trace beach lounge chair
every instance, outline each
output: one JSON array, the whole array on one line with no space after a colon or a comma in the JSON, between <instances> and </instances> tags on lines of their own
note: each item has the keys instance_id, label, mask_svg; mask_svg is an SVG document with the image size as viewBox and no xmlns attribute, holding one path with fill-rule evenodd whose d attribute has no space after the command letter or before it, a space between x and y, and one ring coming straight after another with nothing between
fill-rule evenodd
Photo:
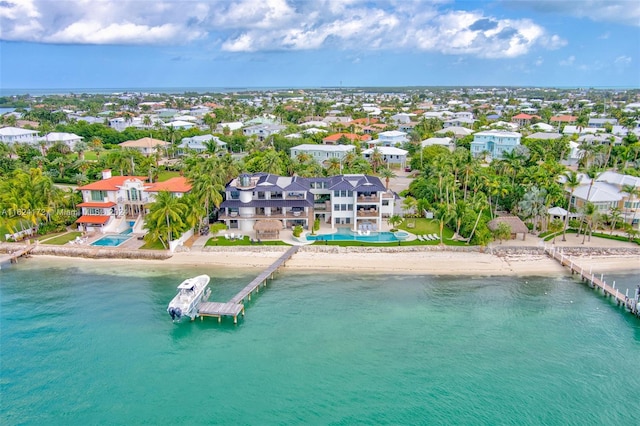
<instances>
[{"instance_id":1,"label":"beach lounge chair","mask_svg":"<svg viewBox=\"0 0 640 426\"><path fill-rule=\"evenodd\" d=\"M224 234L225 239L229 240L230 238L229 234Z\"/></svg>"},{"instance_id":2,"label":"beach lounge chair","mask_svg":"<svg viewBox=\"0 0 640 426\"><path fill-rule=\"evenodd\" d=\"M361 236L363 235L362 230L359 229L357 232L358 235Z\"/></svg>"},{"instance_id":3,"label":"beach lounge chair","mask_svg":"<svg viewBox=\"0 0 640 426\"><path fill-rule=\"evenodd\" d=\"M434 238L433 239L432 234L424 234L423 236L425 239L425 241L432 241Z\"/></svg>"},{"instance_id":4,"label":"beach lounge chair","mask_svg":"<svg viewBox=\"0 0 640 426\"><path fill-rule=\"evenodd\" d=\"M431 234L432 241L433 240L439 240L439 236L438 235L434 233L435 234Z\"/></svg>"},{"instance_id":5,"label":"beach lounge chair","mask_svg":"<svg viewBox=\"0 0 640 426\"><path fill-rule=\"evenodd\" d=\"M422 235L418 235L417 238L419 241L423 242L425 241Z\"/></svg>"},{"instance_id":6,"label":"beach lounge chair","mask_svg":"<svg viewBox=\"0 0 640 426\"><path fill-rule=\"evenodd\" d=\"M235 239L235 234L233 233L230 234L230 238L231 240Z\"/></svg>"}]
</instances>

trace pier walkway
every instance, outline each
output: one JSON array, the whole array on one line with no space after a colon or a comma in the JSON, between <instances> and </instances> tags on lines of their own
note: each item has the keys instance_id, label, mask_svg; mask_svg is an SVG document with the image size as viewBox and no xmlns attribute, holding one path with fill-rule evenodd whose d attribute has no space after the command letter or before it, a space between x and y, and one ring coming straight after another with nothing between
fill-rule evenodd
<instances>
[{"instance_id":1,"label":"pier walkway","mask_svg":"<svg viewBox=\"0 0 640 426\"><path fill-rule=\"evenodd\" d=\"M237 324L237 318L241 313L244 317L245 310L244 305L245 300L251 300L251 294L259 291L260 286L266 286L268 279L273 279L273 274L291 258L298 250L300 246L294 246L289 249L272 264L261 273L226 303L216 302L204 302L199 305L199 315L201 319L205 316L213 317L217 317L219 323L223 316L233 317L234 324Z\"/></svg>"},{"instance_id":2,"label":"pier walkway","mask_svg":"<svg viewBox=\"0 0 640 426\"><path fill-rule=\"evenodd\" d=\"M35 247L34 245L29 245L29 246L5 255L0 255L0 265L7 262L16 263L18 258L24 256L28 255Z\"/></svg>"},{"instance_id":3,"label":"pier walkway","mask_svg":"<svg viewBox=\"0 0 640 426\"><path fill-rule=\"evenodd\" d=\"M590 268L588 271L581 266L574 263L569 256L565 256L562 251L555 248L545 247L545 251L551 258L556 260L563 266L568 267L572 274L579 274L582 281L588 282L591 287L601 289L605 297L613 297L617 304L626 307L631 313L640 318L640 285L636 290L635 295L630 297L627 290L623 295L619 290L615 288L615 281L610 285L604 280L604 274L600 274L599 278Z\"/></svg>"}]
</instances>

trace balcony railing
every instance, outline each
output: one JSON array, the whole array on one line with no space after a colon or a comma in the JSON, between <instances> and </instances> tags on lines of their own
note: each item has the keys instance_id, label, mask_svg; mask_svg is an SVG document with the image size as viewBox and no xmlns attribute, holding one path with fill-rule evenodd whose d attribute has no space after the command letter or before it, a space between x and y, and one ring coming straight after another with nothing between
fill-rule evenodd
<instances>
[{"instance_id":1,"label":"balcony railing","mask_svg":"<svg viewBox=\"0 0 640 426\"><path fill-rule=\"evenodd\" d=\"M377 217L379 213L377 210L358 210L357 212L357 216L360 217Z\"/></svg>"},{"instance_id":2,"label":"balcony railing","mask_svg":"<svg viewBox=\"0 0 640 426\"><path fill-rule=\"evenodd\" d=\"M358 203L362 203L373 202L377 203L380 201L380 197L378 196L364 196L360 195L359 197L358 195L356 202Z\"/></svg>"},{"instance_id":3,"label":"balcony railing","mask_svg":"<svg viewBox=\"0 0 640 426\"><path fill-rule=\"evenodd\" d=\"M278 213L266 214L219 214L219 220L227 220L250 219L287 219L292 218L307 219L307 214L304 212L289 212L285 213L279 212Z\"/></svg>"},{"instance_id":4,"label":"balcony railing","mask_svg":"<svg viewBox=\"0 0 640 426\"><path fill-rule=\"evenodd\" d=\"M149 197L141 197L138 199L134 200L130 200L123 197L119 197L117 200L118 203L129 204L145 204L151 201Z\"/></svg>"}]
</instances>

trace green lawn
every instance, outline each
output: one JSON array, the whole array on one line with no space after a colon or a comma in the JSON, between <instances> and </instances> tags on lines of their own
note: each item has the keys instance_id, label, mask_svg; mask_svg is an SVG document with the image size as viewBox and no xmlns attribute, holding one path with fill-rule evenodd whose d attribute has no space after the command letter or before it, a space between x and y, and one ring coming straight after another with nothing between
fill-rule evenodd
<instances>
[{"instance_id":1,"label":"green lawn","mask_svg":"<svg viewBox=\"0 0 640 426\"><path fill-rule=\"evenodd\" d=\"M437 220L432 219L418 218L414 219L410 218L406 218L397 228L416 235L435 234L439 236L439 224ZM451 240L454 234L454 231L445 226L443 230L443 241L445 245L458 246L466 245L464 242ZM402 245L421 245L426 244L428 245L439 244L439 240L436 241L420 242L421 241L403 242Z\"/></svg>"},{"instance_id":2,"label":"green lawn","mask_svg":"<svg viewBox=\"0 0 640 426\"><path fill-rule=\"evenodd\" d=\"M158 173L158 177L157 182L162 182L167 180L171 178L180 176L180 173L175 171L162 171Z\"/></svg>"},{"instance_id":3,"label":"green lawn","mask_svg":"<svg viewBox=\"0 0 640 426\"><path fill-rule=\"evenodd\" d=\"M78 237L82 235L82 233L80 232L69 232L52 238L41 242L45 244L63 245L68 243L70 241L74 240Z\"/></svg>"},{"instance_id":4,"label":"green lawn","mask_svg":"<svg viewBox=\"0 0 640 426\"><path fill-rule=\"evenodd\" d=\"M206 246L238 246L261 245L275 245L286 246L290 245L278 240L270 240L266 241L264 240L259 244L250 242L250 238L247 236L240 240L228 240L222 236L217 236L209 239L205 245Z\"/></svg>"},{"instance_id":5,"label":"green lawn","mask_svg":"<svg viewBox=\"0 0 640 426\"><path fill-rule=\"evenodd\" d=\"M162 244L159 240L158 240L151 242L146 242L142 247L141 245L140 249L145 250L166 250Z\"/></svg>"},{"instance_id":6,"label":"green lawn","mask_svg":"<svg viewBox=\"0 0 640 426\"><path fill-rule=\"evenodd\" d=\"M390 242L381 243L356 241L318 241L312 244L316 245L330 245L344 247L388 247L428 245L439 245L439 240L435 241L428 241L422 242L418 240L412 241ZM464 242L447 240L444 240L445 245L454 246L462 246L466 245Z\"/></svg>"},{"instance_id":7,"label":"green lawn","mask_svg":"<svg viewBox=\"0 0 640 426\"><path fill-rule=\"evenodd\" d=\"M84 154L84 159L87 161L97 161L98 158L95 152L91 151L85 151ZM78 154L74 152L68 155L68 158L74 161L78 159Z\"/></svg>"}]
</instances>

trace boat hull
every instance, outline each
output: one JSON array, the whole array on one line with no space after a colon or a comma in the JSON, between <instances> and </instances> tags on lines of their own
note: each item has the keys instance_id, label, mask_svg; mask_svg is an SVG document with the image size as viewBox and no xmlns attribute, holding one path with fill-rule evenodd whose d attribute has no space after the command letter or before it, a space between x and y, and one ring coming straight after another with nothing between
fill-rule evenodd
<instances>
[{"instance_id":1,"label":"boat hull","mask_svg":"<svg viewBox=\"0 0 640 426\"><path fill-rule=\"evenodd\" d=\"M190 278L182 282L178 287L178 294L172 300L167 307L167 311L173 320L178 322L187 316L192 320L199 316L198 311L200 303L207 300L211 292L208 286L210 279L208 275L201 275L196 277Z\"/></svg>"}]
</instances>

